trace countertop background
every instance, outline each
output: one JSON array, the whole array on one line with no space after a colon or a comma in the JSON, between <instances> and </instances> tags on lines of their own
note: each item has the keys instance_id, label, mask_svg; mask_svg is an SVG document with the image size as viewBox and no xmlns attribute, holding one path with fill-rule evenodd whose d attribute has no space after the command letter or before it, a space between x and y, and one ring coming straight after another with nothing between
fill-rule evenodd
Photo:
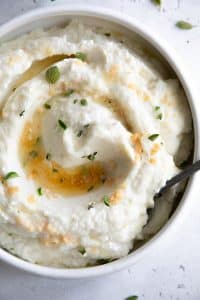
<instances>
[{"instance_id":1,"label":"countertop background","mask_svg":"<svg viewBox=\"0 0 200 300\"><path fill-rule=\"evenodd\" d=\"M188 206L188 210L181 226L155 247L153 252L130 268L111 275L104 276L100 278L81 280L61 280L47 279L33 276L18 270L0 262L0 300L34 300L38 299L45 300L88 300L92 299L99 300L122 300L131 295L138 295L140 300L174 299L175 300L200 300L200 216L199 191L197 186L196 195L187 200L192 204ZM69 4L81 4L106 7L126 13L134 18L137 18L159 35L165 38L168 43L177 51L184 62L188 73L191 77L195 91L200 97L200 25L200 0L163 0L163 6L162 10L159 9L148 0L45 0L0 0L0 23L3 23L17 15L34 8L50 5ZM189 31L184 31L177 29L174 25L176 21L182 19L187 20L196 25L195 28Z\"/></svg>"}]
</instances>

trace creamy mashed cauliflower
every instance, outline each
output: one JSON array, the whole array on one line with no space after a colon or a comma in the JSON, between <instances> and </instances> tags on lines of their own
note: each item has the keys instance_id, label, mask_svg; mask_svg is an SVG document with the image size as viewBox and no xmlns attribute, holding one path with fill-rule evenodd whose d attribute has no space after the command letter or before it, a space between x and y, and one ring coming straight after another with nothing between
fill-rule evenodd
<instances>
[{"instance_id":1,"label":"creamy mashed cauliflower","mask_svg":"<svg viewBox=\"0 0 200 300\"><path fill-rule=\"evenodd\" d=\"M153 195L164 185L166 181L179 171L176 165L187 159L191 149L192 122L185 96L179 82L175 79L164 80L161 74L150 65L132 49L109 33L103 30L99 32L74 20L67 27L50 30L38 30L2 45L0 49L0 104L1 108L0 125L0 243L3 248L24 259L39 264L60 267L82 267L95 264L102 260L111 260L127 255L134 246L134 240L143 239L143 229L148 220L147 209L154 207Z\"/></svg>"}]
</instances>

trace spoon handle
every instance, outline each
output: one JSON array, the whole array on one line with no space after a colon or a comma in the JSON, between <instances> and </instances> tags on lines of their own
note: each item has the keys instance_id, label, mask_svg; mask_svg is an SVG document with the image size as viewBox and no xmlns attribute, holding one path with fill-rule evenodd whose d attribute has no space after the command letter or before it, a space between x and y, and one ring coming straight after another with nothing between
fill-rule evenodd
<instances>
[{"instance_id":1,"label":"spoon handle","mask_svg":"<svg viewBox=\"0 0 200 300\"><path fill-rule=\"evenodd\" d=\"M154 198L158 198L163 195L163 193L171 187L178 183L179 182L187 178L192 175L199 170L200 170L200 160L197 161L191 165L188 166L182 171L178 174L176 175L166 182L165 186L161 188L159 192L155 194Z\"/></svg>"}]
</instances>

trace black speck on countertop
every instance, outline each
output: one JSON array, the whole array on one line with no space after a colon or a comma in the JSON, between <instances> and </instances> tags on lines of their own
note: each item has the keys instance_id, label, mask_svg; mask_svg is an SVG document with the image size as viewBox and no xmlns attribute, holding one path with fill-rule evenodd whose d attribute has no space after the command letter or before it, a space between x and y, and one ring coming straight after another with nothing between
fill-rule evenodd
<instances>
[{"instance_id":1,"label":"black speck on countertop","mask_svg":"<svg viewBox=\"0 0 200 300\"><path fill-rule=\"evenodd\" d=\"M178 284L177 287L178 289L182 289L186 287L185 286L184 284Z\"/></svg>"},{"instance_id":2,"label":"black speck on countertop","mask_svg":"<svg viewBox=\"0 0 200 300\"><path fill-rule=\"evenodd\" d=\"M185 267L182 265L180 265L179 268L180 269L184 272L185 271Z\"/></svg>"}]
</instances>

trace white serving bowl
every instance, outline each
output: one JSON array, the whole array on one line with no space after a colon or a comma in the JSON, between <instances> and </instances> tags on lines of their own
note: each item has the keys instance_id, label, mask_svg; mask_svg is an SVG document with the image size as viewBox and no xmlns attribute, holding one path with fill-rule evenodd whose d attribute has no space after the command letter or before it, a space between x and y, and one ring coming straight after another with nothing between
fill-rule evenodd
<instances>
[{"instance_id":1,"label":"white serving bowl","mask_svg":"<svg viewBox=\"0 0 200 300\"><path fill-rule=\"evenodd\" d=\"M186 94L192 113L194 128L194 160L197 159L199 151L199 124L197 118L200 113L200 107L198 107L198 103L193 91L192 83L185 73L183 64L172 49L162 40L139 22L133 18L111 11L105 10L101 8L94 8L82 6L58 6L54 7L46 7L42 9L37 9L14 19L0 27L0 39L4 41L12 38L36 28L43 27L49 27L63 24L75 16L90 24L97 24L105 26L109 28L121 31L128 35L135 33L145 40L149 47L153 47L158 56L160 56L175 73L177 77L180 81ZM154 248L171 234L181 225L181 220L187 212L188 205L190 204L190 197L194 195L197 184L197 177L193 176L189 181L183 196L177 208L164 227L149 241L142 246L125 257L103 265L85 268L69 269L64 269L41 266L27 262L10 254L2 249L0 249L0 259L20 269L36 274L49 277L60 278L84 278L97 276L116 271L134 264L138 259L152 252Z\"/></svg>"}]
</instances>

